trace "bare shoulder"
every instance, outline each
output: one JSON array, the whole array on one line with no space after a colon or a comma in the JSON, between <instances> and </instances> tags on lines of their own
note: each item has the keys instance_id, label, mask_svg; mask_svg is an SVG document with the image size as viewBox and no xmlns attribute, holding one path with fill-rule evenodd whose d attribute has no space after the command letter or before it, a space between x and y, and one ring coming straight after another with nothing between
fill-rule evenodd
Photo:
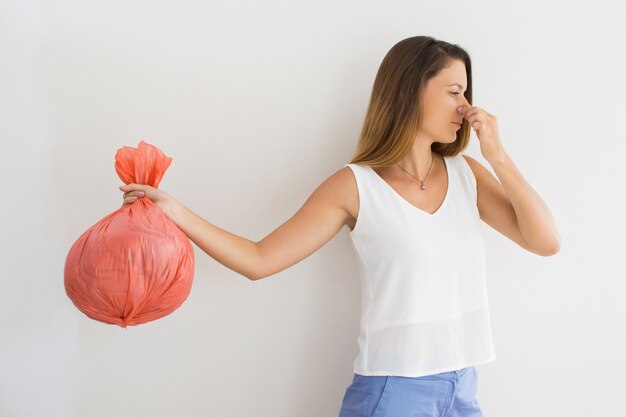
<instances>
[{"instance_id":1,"label":"bare shoulder","mask_svg":"<svg viewBox=\"0 0 626 417\"><path fill-rule=\"evenodd\" d=\"M329 241L346 224L350 225L351 216L349 210L356 186L356 181L349 172L350 168L346 166L326 178L311 194L294 215L257 243L258 264L251 275L253 280L264 278L283 270L309 256Z\"/></svg>"},{"instance_id":2,"label":"bare shoulder","mask_svg":"<svg viewBox=\"0 0 626 417\"><path fill-rule=\"evenodd\" d=\"M529 251L536 253L540 253L529 246L521 234L513 206L503 187L497 178L482 164L473 158L466 155L463 155L471 168L476 179L477 195L477 204L480 217L483 221L491 227L516 243L521 247Z\"/></svg>"},{"instance_id":3,"label":"bare shoulder","mask_svg":"<svg viewBox=\"0 0 626 417\"><path fill-rule=\"evenodd\" d=\"M505 193L499 181L486 166L470 156L462 154L463 156L471 168L477 183L477 188L480 198L481 190L483 195L491 194L495 192L499 193L501 197Z\"/></svg>"},{"instance_id":4,"label":"bare shoulder","mask_svg":"<svg viewBox=\"0 0 626 417\"><path fill-rule=\"evenodd\" d=\"M344 212L345 219L345 223L351 229L355 226L359 205L358 193L356 179L350 167L344 166L328 177L317 189L335 205Z\"/></svg>"},{"instance_id":5,"label":"bare shoulder","mask_svg":"<svg viewBox=\"0 0 626 417\"><path fill-rule=\"evenodd\" d=\"M477 160L470 156L465 154L462 154L463 158L467 161L468 164L474 172L475 169L477 169L477 164L480 165L481 165Z\"/></svg>"},{"instance_id":6,"label":"bare shoulder","mask_svg":"<svg viewBox=\"0 0 626 417\"><path fill-rule=\"evenodd\" d=\"M471 169L474 175L477 184L477 188L480 187L486 174L491 176L491 174L486 167L474 158L464 154L461 154L467 162Z\"/></svg>"}]
</instances>

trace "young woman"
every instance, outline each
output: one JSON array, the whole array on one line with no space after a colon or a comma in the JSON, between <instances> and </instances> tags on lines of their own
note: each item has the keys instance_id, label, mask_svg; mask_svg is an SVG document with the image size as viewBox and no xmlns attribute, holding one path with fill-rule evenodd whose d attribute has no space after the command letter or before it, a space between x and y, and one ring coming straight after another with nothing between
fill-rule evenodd
<instances>
[{"instance_id":1,"label":"young woman","mask_svg":"<svg viewBox=\"0 0 626 417\"><path fill-rule=\"evenodd\" d=\"M423 35L400 40L386 55L378 71L357 148L351 162L324 180L293 216L258 243L212 225L160 189L134 184L120 187L127 205L145 196L154 201L196 245L223 265L253 280L263 279L291 266L314 253L347 224L357 258L362 300L361 332L358 338L359 353L354 362L354 376L344 395L339 417L390 417L421 416L474 417L483 415L476 399L477 375L475 366L495 360L486 292L484 243L481 228L481 220L528 251L547 257L559 251L560 239L548 207L525 180L503 148L494 115L472 104L471 60L467 52L458 46ZM477 135L482 155L494 169L498 180L479 161L460 153L467 147L472 127Z\"/></svg>"}]
</instances>

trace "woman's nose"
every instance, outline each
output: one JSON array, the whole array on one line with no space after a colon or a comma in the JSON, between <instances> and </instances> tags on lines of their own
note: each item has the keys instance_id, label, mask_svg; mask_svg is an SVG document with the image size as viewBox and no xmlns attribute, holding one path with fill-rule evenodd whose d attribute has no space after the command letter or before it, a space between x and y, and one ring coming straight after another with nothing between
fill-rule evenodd
<instances>
[{"instance_id":1,"label":"woman's nose","mask_svg":"<svg viewBox=\"0 0 626 417\"><path fill-rule=\"evenodd\" d=\"M464 114L468 109L472 107L470 103L466 100L465 99L465 103L457 108L457 112L460 114Z\"/></svg>"}]
</instances>

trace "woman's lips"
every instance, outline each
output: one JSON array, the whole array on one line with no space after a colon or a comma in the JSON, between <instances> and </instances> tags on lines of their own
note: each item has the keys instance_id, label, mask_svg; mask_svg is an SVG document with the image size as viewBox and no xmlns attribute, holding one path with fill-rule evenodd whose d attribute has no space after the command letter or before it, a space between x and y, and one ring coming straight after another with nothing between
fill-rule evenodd
<instances>
[{"instance_id":1,"label":"woman's lips","mask_svg":"<svg viewBox=\"0 0 626 417\"><path fill-rule=\"evenodd\" d=\"M461 124L457 122L451 122L460 128L461 126Z\"/></svg>"}]
</instances>

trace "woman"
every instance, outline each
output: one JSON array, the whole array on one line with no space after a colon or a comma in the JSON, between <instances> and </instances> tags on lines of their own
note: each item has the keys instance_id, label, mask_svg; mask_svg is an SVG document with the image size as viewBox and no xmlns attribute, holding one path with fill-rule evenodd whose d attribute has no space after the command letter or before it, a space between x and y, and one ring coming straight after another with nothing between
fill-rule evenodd
<instances>
[{"instance_id":1,"label":"woman","mask_svg":"<svg viewBox=\"0 0 626 417\"><path fill-rule=\"evenodd\" d=\"M495 116L472 104L471 60L461 47L423 35L400 40L386 55L377 74L358 146L352 161L322 182L293 216L258 243L225 231L201 218L165 192L143 185L131 184L121 187L126 205L146 196L155 202L195 244L223 265L253 280L263 279L291 266L315 252L347 224L357 259L362 292L361 332L358 339L359 353L354 362L354 376L344 395L339 417L482 416L476 397L477 386L475 366L495 360L486 292L484 245L480 219L528 251L544 256L557 253L561 242L549 209L513 164L500 141ZM481 163L461 152L467 147L472 127L480 142L480 151L496 172L498 180Z\"/></svg>"}]
</instances>

